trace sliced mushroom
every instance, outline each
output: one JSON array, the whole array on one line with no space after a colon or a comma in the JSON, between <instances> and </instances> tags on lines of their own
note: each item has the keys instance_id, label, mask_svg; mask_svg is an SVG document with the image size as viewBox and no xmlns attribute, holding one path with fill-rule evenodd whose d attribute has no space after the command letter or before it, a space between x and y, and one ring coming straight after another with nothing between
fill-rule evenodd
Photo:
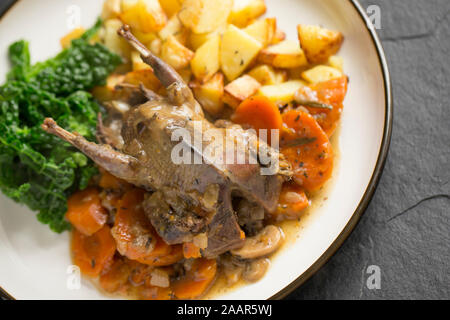
<instances>
[{"instance_id":1,"label":"sliced mushroom","mask_svg":"<svg viewBox=\"0 0 450 320\"><path fill-rule=\"evenodd\" d=\"M270 260L266 258L262 258L251 261L247 265L245 271L244 271L242 276L245 281L250 282L255 282L259 280L264 276L268 269L270 265Z\"/></svg>"},{"instance_id":2,"label":"sliced mushroom","mask_svg":"<svg viewBox=\"0 0 450 320\"><path fill-rule=\"evenodd\" d=\"M273 225L268 225L256 235L245 239L244 244L240 249L231 250L231 253L243 259L252 259L261 257L266 256L272 253L278 249L282 243L284 239L284 235L281 229Z\"/></svg>"}]
</instances>

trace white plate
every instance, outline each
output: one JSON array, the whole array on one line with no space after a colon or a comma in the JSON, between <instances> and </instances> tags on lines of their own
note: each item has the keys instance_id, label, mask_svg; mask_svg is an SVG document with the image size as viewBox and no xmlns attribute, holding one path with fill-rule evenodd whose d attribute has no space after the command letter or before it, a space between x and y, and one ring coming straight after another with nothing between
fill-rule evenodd
<instances>
[{"instance_id":1,"label":"white plate","mask_svg":"<svg viewBox=\"0 0 450 320\"><path fill-rule=\"evenodd\" d=\"M371 199L382 170L389 146L392 118L392 112L389 77L383 51L374 31L368 27L367 19L358 3L348 0L266 0L268 7L268 15L276 17L282 30L286 31L289 39L296 39L296 27L298 23L319 24L329 28L340 30L345 36L345 42L339 54L345 61L345 71L350 80L338 141L341 155L333 184L329 191L328 198L321 207L317 208L299 234L299 238L292 244L283 249L273 261L271 268L261 281L229 292L219 297L225 299L257 299L280 298L302 283L323 265L339 247L354 227ZM70 279L67 272L70 264L68 234L57 235L49 231L48 227L40 224L29 210L0 195L0 286L13 297L19 299L101 299L105 297L85 281L79 290L68 290L67 283ZM90 27L100 13L103 0L20 0L0 19L0 83L4 82L4 77L9 67L6 53L8 45L14 41L22 38L30 41L30 48L33 62L43 60L54 55L60 51L59 39L69 31L70 15L80 9L82 26Z\"/></svg>"}]
</instances>

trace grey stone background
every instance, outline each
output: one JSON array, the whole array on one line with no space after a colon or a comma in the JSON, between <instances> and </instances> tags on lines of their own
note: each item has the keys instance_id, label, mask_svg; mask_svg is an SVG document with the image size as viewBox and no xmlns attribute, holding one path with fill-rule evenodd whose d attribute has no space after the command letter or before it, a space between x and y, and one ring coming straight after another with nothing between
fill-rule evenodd
<instances>
[{"instance_id":1,"label":"grey stone background","mask_svg":"<svg viewBox=\"0 0 450 320\"><path fill-rule=\"evenodd\" d=\"M344 244L325 266L301 287L291 294L287 299L450 299L450 57L450 0L359 0L364 9L373 4L381 7L381 28L378 32L384 47L392 77L394 102L394 121L391 148L380 183L372 201L357 227ZM381 275L381 289L368 289L366 284L368 276L367 267L371 265L379 266Z\"/></svg>"},{"instance_id":2,"label":"grey stone background","mask_svg":"<svg viewBox=\"0 0 450 320\"><path fill-rule=\"evenodd\" d=\"M381 7L381 28L378 32L382 40L388 61L393 83L394 107L394 126L390 152L383 175L372 202L354 231L344 244L325 266L301 287L291 294L287 299L450 299L450 72L450 0L359 0L365 8L373 4ZM369 276L366 272L369 265L379 266L381 274L381 289L368 289L366 282ZM7 5L10 0L0 0L0 10Z\"/></svg>"}]
</instances>

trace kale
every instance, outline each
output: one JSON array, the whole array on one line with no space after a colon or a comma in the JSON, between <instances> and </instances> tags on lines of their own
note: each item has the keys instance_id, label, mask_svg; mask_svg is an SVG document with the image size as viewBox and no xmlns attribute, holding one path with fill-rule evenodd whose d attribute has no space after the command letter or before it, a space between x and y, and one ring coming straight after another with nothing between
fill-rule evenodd
<instances>
[{"instance_id":1,"label":"kale","mask_svg":"<svg viewBox=\"0 0 450 320\"><path fill-rule=\"evenodd\" d=\"M96 117L101 108L88 91L95 86L104 84L107 77L121 62L121 58L99 43L90 43L90 40L97 32L102 22L98 21L94 27L90 29L80 38L72 41L72 45L52 59L34 65L30 65L30 55L27 42L22 40L12 44L9 49L9 57L12 67L7 76L7 82L0 87L0 189L5 195L37 212L37 218L56 232L61 232L70 228L70 224L63 219L67 208L67 197L75 191L86 188L91 177L97 173L97 169L88 158L64 141L44 132L40 127L45 117L52 117L65 129L78 132L91 141L95 139Z\"/></svg>"}]
</instances>

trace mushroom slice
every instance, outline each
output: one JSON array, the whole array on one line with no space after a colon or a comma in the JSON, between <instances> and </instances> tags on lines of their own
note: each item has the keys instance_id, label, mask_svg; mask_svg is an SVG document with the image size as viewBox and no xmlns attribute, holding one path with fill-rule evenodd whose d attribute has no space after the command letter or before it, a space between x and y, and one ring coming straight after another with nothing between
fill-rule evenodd
<instances>
[{"instance_id":1,"label":"mushroom slice","mask_svg":"<svg viewBox=\"0 0 450 320\"><path fill-rule=\"evenodd\" d=\"M268 269L270 265L270 260L267 258L259 258L248 263L246 266L245 270L242 275L243 279L248 282L254 282L258 281L264 276Z\"/></svg>"},{"instance_id":2,"label":"mushroom slice","mask_svg":"<svg viewBox=\"0 0 450 320\"><path fill-rule=\"evenodd\" d=\"M239 257L243 259L253 259L261 257L266 256L276 251L281 245L284 240L284 235L281 229L273 225L268 225L256 235L245 239L244 244L240 249L230 250L232 254Z\"/></svg>"}]
</instances>

